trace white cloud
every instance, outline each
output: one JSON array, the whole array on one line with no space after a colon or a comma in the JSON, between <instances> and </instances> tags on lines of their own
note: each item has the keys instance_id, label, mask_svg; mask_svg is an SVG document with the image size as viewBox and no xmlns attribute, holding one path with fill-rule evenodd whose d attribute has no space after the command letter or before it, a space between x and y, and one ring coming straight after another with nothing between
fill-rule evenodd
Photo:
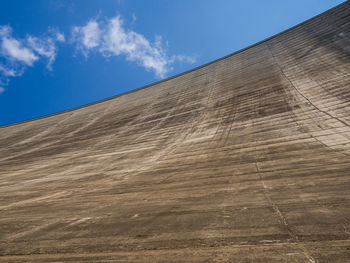
<instances>
[{"instance_id":1,"label":"white cloud","mask_svg":"<svg viewBox=\"0 0 350 263\"><path fill-rule=\"evenodd\" d=\"M48 32L47 36L48 35L52 40L63 43L67 40L66 39L64 33L60 32L57 28L53 27L49 27Z\"/></svg>"},{"instance_id":2,"label":"white cloud","mask_svg":"<svg viewBox=\"0 0 350 263\"><path fill-rule=\"evenodd\" d=\"M1 54L11 60L22 62L28 66L32 66L35 61L39 59L31 50L23 46L21 42L15 39L8 36L6 36L2 38L1 49Z\"/></svg>"},{"instance_id":3,"label":"white cloud","mask_svg":"<svg viewBox=\"0 0 350 263\"><path fill-rule=\"evenodd\" d=\"M126 27L119 15L109 19L91 19L84 26L72 26L72 37L68 44L72 44L87 57L90 51L100 53L103 57L108 58L115 56L124 56L127 61L134 62L148 71L153 71L157 77L164 78L172 68L172 65L176 62L195 63L194 58L183 55L168 55L162 43L162 37L156 36L154 41L148 40L145 36ZM43 59L47 61L46 69L51 70L57 54L57 43L63 43L67 41L65 35L55 28L49 28L47 32L41 36L28 35L24 38L19 38L12 35L12 28L8 25L0 26L0 93L4 91L4 87L8 85L10 78L21 76L28 67L32 67L37 62ZM136 22L136 16L132 15L132 24Z\"/></svg>"},{"instance_id":4,"label":"white cloud","mask_svg":"<svg viewBox=\"0 0 350 263\"><path fill-rule=\"evenodd\" d=\"M155 43L152 43L142 35L126 28L120 16L115 17L104 21L91 20L84 26L77 26L73 27L72 41L77 43L77 48L82 51L86 57L90 51L100 52L105 57L124 55L128 61L135 62L149 71L153 70L157 77L163 78L172 69L170 65L176 61L184 61L192 63L195 61L188 56L177 55L169 57L163 47L162 42L160 37L156 37ZM136 20L136 16L132 19Z\"/></svg>"},{"instance_id":5,"label":"white cloud","mask_svg":"<svg viewBox=\"0 0 350 263\"><path fill-rule=\"evenodd\" d=\"M107 57L113 55L117 56L121 54L126 55L127 60L136 62L140 65L146 68L146 70L154 70L158 77L164 77L168 71L168 59L159 41L156 42L153 46L144 36L133 31L126 31L123 27L122 21L118 15L117 17L110 19L105 31L99 50Z\"/></svg>"},{"instance_id":6,"label":"white cloud","mask_svg":"<svg viewBox=\"0 0 350 263\"><path fill-rule=\"evenodd\" d=\"M6 90L2 87L0 87L0 94L4 92Z\"/></svg>"},{"instance_id":7,"label":"white cloud","mask_svg":"<svg viewBox=\"0 0 350 263\"><path fill-rule=\"evenodd\" d=\"M57 32L56 33L56 40L59 42L65 42L65 37L63 33Z\"/></svg>"},{"instance_id":8,"label":"white cloud","mask_svg":"<svg viewBox=\"0 0 350 263\"><path fill-rule=\"evenodd\" d=\"M56 50L55 41L51 38L45 38L41 39L36 37L30 36L27 37L28 44L32 49L34 51L38 54L43 57L46 57L48 60L47 68L52 71L52 63L54 62L56 55Z\"/></svg>"},{"instance_id":9,"label":"white cloud","mask_svg":"<svg viewBox=\"0 0 350 263\"><path fill-rule=\"evenodd\" d=\"M36 37L29 35L24 39L16 38L12 36L12 30L10 26L0 26L0 83L1 87L8 85L10 76L11 77L21 76L27 67L33 66L40 58L44 58L48 59L47 69L52 70L51 66L55 59L57 51L56 42L62 42L65 40L63 34L58 31L56 31L49 36L43 37Z\"/></svg>"},{"instance_id":10,"label":"white cloud","mask_svg":"<svg viewBox=\"0 0 350 263\"><path fill-rule=\"evenodd\" d=\"M176 55L172 56L173 61L185 62L188 63L193 64L197 61L196 60L194 57L183 55Z\"/></svg>"},{"instance_id":11,"label":"white cloud","mask_svg":"<svg viewBox=\"0 0 350 263\"><path fill-rule=\"evenodd\" d=\"M0 36L1 38L10 34L11 34L11 27L7 25L3 26L0 26Z\"/></svg>"},{"instance_id":12,"label":"white cloud","mask_svg":"<svg viewBox=\"0 0 350 263\"><path fill-rule=\"evenodd\" d=\"M98 46L100 41L100 36L101 32L99 28L99 24L95 21L94 20L90 20L86 25L87 26L79 27L77 26L73 27L73 39L80 44L80 48L84 50L84 48L88 50Z\"/></svg>"},{"instance_id":13,"label":"white cloud","mask_svg":"<svg viewBox=\"0 0 350 263\"><path fill-rule=\"evenodd\" d=\"M0 65L0 72L2 72L2 74L6 77L13 77L17 76L17 74L15 70L8 67L6 67L1 64Z\"/></svg>"}]
</instances>

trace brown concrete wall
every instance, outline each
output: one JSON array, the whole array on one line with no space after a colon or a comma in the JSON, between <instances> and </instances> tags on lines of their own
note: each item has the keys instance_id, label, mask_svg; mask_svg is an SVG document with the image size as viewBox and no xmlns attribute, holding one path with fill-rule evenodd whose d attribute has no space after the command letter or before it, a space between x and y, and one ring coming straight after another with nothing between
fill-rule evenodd
<instances>
[{"instance_id":1,"label":"brown concrete wall","mask_svg":"<svg viewBox=\"0 0 350 263\"><path fill-rule=\"evenodd\" d=\"M110 100L56 115L19 124L0 128L0 262L294 262L350 262L350 3L346 2L322 15L259 44L195 70L146 88Z\"/></svg>"}]
</instances>

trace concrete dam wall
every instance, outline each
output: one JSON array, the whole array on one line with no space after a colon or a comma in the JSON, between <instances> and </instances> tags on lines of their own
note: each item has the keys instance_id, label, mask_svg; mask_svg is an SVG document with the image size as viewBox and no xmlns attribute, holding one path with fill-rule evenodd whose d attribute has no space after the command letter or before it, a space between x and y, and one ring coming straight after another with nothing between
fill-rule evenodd
<instances>
[{"instance_id":1,"label":"concrete dam wall","mask_svg":"<svg viewBox=\"0 0 350 263\"><path fill-rule=\"evenodd\" d=\"M0 262L343 262L350 262L350 3L346 2L291 29L243 50L188 72L144 88L100 102L54 115L0 128Z\"/></svg>"}]
</instances>

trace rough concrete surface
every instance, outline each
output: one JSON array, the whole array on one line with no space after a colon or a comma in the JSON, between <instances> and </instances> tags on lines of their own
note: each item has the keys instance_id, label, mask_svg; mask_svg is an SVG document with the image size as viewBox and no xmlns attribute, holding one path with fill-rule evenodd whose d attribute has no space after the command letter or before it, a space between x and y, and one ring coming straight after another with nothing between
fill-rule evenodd
<instances>
[{"instance_id":1,"label":"rough concrete surface","mask_svg":"<svg viewBox=\"0 0 350 263\"><path fill-rule=\"evenodd\" d=\"M39 119L0 128L0 262L248 262L350 262L350 2L345 3L296 27L246 49L194 70L130 93L84 107Z\"/></svg>"}]
</instances>

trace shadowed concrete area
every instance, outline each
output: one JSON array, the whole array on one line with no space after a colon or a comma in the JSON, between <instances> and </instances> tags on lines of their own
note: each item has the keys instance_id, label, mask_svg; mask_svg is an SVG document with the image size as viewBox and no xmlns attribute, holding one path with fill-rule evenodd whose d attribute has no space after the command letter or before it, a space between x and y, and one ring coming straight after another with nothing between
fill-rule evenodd
<instances>
[{"instance_id":1,"label":"shadowed concrete area","mask_svg":"<svg viewBox=\"0 0 350 263\"><path fill-rule=\"evenodd\" d=\"M298 26L237 53L178 76L112 99L48 117L0 128L0 262L349 262L350 255L350 3L347 2Z\"/></svg>"}]
</instances>

